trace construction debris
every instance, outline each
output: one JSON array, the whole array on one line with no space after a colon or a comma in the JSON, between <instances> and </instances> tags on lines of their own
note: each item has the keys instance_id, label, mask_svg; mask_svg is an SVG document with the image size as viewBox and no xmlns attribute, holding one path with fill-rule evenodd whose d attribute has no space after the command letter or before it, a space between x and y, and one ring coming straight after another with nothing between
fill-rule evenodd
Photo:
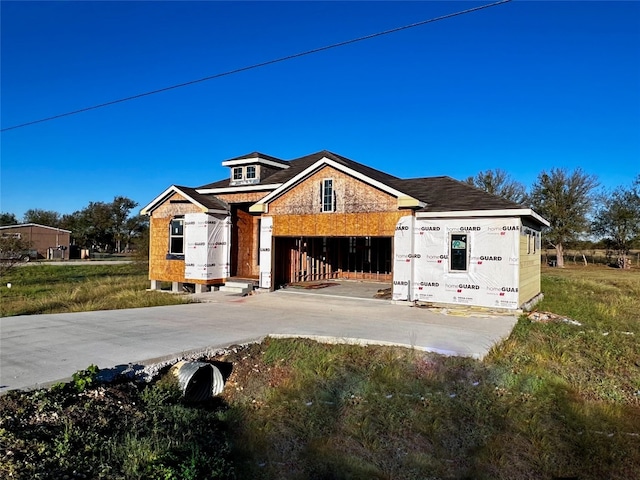
<instances>
[{"instance_id":1,"label":"construction debris","mask_svg":"<svg viewBox=\"0 0 640 480\"><path fill-rule=\"evenodd\" d=\"M571 319L567 317L548 312L533 311L528 314L527 317L530 320L534 322L544 323L553 322L562 322L577 326L583 326L580 322Z\"/></svg>"}]
</instances>

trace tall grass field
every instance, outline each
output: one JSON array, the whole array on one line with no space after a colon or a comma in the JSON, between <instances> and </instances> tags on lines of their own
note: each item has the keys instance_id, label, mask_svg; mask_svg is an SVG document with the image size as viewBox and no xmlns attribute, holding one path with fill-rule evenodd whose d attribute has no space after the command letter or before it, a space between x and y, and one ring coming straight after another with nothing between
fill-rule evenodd
<instances>
[{"instance_id":1,"label":"tall grass field","mask_svg":"<svg viewBox=\"0 0 640 480\"><path fill-rule=\"evenodd\" d=\"M170 373L151 384L101 384L93 380L91 369L76 374L73 382L48 390L8 393L0 397L0 478L205 479L634 479L640 476L640 350L639 345L640 273L590 265L543 269L544 300L537 310L556 314L535 322L523 315L510 335L481 361L389 347L320 344L309 340L266 339L263 343L233 348L213 359L233 365L222 395L206 403L190 404L183 400Z\"/></svg>"},{"instance_id":2,"label":"tall grass field","mask_svg":"<svg viewBox=\"0 0 640 480\"><path fill-rule=\"evenodd\" d=\"M188 302L188 296L168 295L163 292L149 292L148 267L145 263L137 263L113 265L106 264L92 265L71 265L63 266L38 263L14 268L0 277L0 316L28 315L50 313L61 313L172 305Z\"/></svg>"}]
</instances>

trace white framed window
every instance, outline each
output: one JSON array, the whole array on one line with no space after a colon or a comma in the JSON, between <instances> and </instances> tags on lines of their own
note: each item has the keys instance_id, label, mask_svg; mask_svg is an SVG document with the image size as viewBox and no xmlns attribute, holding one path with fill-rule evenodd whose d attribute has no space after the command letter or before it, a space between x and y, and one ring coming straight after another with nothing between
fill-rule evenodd
<instances>
[{"instance_id":1,"label":"white framed window","mask_svg":"<svg viewBox=\"0 0 640 480\"><path fill-rule=\"evenodd\" d=\"M169 253L175 255L184 255L184 217L176 217L171 220L170 225Z\"/></svg>"},{"instance_id":2,"label":"white framed window","mask_svg":"<svg viewBox=\"0 0 640 480\"><path fill-rule=\"evenodd\" d=\"M321 184L321 212L334 212L336 203L335 200L335 194L333 186L333 179L324 179Z\"/></svg>"},{"instance_id":3,"label":"white framed window","mask_svg":"<svg viewBox=\"0 0 640 480\"><path fill-rule=\"evenodd\" d=\"M452 233L450 236L449 249L449 271L468 271L468 256L469 244L468 240L469 238L467 234Z\"/></svg>"},{"instance_id":4,"label":"white framed window","mask_svg":"<svg viewBox=\"0 0 640 480\"><path fill-rule=\"evenodd\" d=\"M242 180L243 178L243 168L241 167L234 167L232 172L233 180Z\"/></svg>"},{"instance_id":5,"label":"white framed window","mask_svg":"<svg viewBox=\"0 0 640 480\"><path fill-rule=\"evenodd\" d=\"M248 166L246 167L245 178L248 179L255 179L256 177L256 167L254 166Z\"/></svg>"}]
</instances>

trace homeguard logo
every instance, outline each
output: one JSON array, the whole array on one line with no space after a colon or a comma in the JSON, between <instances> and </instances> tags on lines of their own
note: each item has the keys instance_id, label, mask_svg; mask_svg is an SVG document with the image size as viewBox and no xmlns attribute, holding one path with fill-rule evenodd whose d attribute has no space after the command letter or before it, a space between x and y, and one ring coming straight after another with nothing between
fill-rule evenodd
<instances>
[{"instance_id":1,"label":"homeguard logo","mask_svg":"<svg viewBox=\"0 0 640 480\"><path fill-rule=\"evenodd\" d=\"M427 255L426 258L428 262L442 263L443 260L447 260L448 259L448 255Z\"/></svg>"},{"instance_id":2,"label":"homeguard logo","mask_svg":"<svg viewBox=\"0 0 640 480\"><path fill-rule=\"evenodd\" d=\"M209 263L204 265L206 267L215 267L216 265L216 263Z\"/></svg>"},{"instance_id":3,"label":"homeguard logo","mask_svg":"<svg viewBox=\"0 0 640 480\"><path fill-rule=\"evenodd\" d=\"M410 258L421 258L421 254L408 254L407 257Z\"/></svg>"},{"instance_id":4,"label":"homeguard logo","mask_svg":"<svg viewBox=\"0 0 640 480\"><path fill-rule=\"evenodd\" d=\"M184 224L185 226L190 225L196 225L196 222L194 221L185 221Z\"/></svg>"},{"instance_id":5,"label":"homeguard logo","mask_svg":"<svg viewBox=\"0 0 640 480\"><path fill-rule=\"evenodd\" d=\"M227 244L227 242L215 242L212 244L215 249L218 246L223 246Z\"/></svg>"},{"instance_id":6,"label":"homeguard logo","mask_svg":"<svg viewBox=\"0 0 640 480\"><path fill-rule=\"evenodd\" d=\"M464 232L477 231L481 231L482 227L478 226L460 226L458 227L448 227L445 229L449 232Z\"/></svg>"},{"instance_id":7,"label":"homeguard logo","mask_svg":"<svg viewBox=\"0 0 640 480\"><path fill-rule=\"evenodd\" d=\"M504 286L502 287L487 287L487 291L493 294L496 294L500 296L505 296L506 293L518 293L518 287L514 287Z\"/></svg>"},{"instance_id":8,"label":"homeguard logo","mask_svg":"<svg viewBox=\"0 0 640 480\"><path fill-rule=\"evenodd\" d=\"M260 252L269 252L272 250L269 248L260 248Z\"/></svg>"},{"instance_id":9,"label":"homeguard logo","mask_svg":"<svg viewBox=\"0 0 640 480\"><path fill-rule=\"evenodd\" d=\"M185 267L195 267L195 264L193 263L185 263Z\"/></svg>"},{"instance_id":10,"label":"homeguard logo","mask_svg":"<svg viewBox=\"0 0 640 480\"><path fill-rule=\"evenodd\" d=\"M502 227L503 232L504 231L519 231L520 229L520 227L516 225L506 225Z\"/></svg>"},{"instance_id":11,"label":"homeguard logo","mask_svg":"<svg viewBox=\"0 0 640 480\"><path fill-rule=\"evenodd\" d=\"M438 287L441 285L437 282L420 282L420 287Z\"/></svg>"},{"instance_id":12,"label":"homeguard logo","mask_svg":"<svg viewBox=\"0 0 640 480\"><path fill-rule=\"evenodd\" d=\"M420 236L421 235L423 235L425 231L440 231L441 229L441 227L437 226L423 226L418 229L415 230L419 231Z\"/></svg>"},{"instance_id":13,"label":"homeguard logo","mask_svg":"<svg viewBox=\"0 0 640 480\"><path fill-rule=\"evenodd\" d=\"M472 258L471 256L471 261L476 261L477 265L481 265L486 261L490 262L495 261L502 261L502 257L500 256L482 256L476 257L478 256L473 256Z\"/></svg>"},{"instance_id":14,"label":"homeguard logo","mask_svg":"<svg viewBox=\"0 0 640 480\"><path fill-rule=\"evenodd\" d=\"M398 231L408 231L409 229L409 227L405 225L398 225L395 230Z\"/></svg>"},{"instance_id":15,"label":"homeguard logo","mask_svg":"<svg viewBox=\"0 0 640 480\"><path fill-rule=\"evenodd\" d=\"M409 284L409 282L408 281L394 280L393 283L394 285L399 286L408 286Z\"/></svg>"},{"instance_id":16,"label":"homeguard logo","mask_svg":"<svg viewBox=\"0 0 640 480\"><path fill-rule=\"evenodd\" d=\"M193 244L195 248L195 246L204 246L207 244L204 242L196 242Z\"/></svg>"},{"instance_id":17,"label":"homeguard logo","mask_svg":"<svg viewBox=\"0 0 640 480\"><path fill-rule=\"evenodd\" d=\"M469 290L478 290L480 289L479 285L471 284L446 284L445 287L449 289L454 289L459 293L466 289Z\"/></svg>"},{"instance_id":18,"label":"homeguard logo","mask_svg":"<svg viewBox=\"0 0 640 480\"><path fill-rule=\"evenodd\" d=\"M395 259L396 257L396 261L401 261L410 262L411 260L407 254L396 254Z\"/></svg>"}]
</instances>

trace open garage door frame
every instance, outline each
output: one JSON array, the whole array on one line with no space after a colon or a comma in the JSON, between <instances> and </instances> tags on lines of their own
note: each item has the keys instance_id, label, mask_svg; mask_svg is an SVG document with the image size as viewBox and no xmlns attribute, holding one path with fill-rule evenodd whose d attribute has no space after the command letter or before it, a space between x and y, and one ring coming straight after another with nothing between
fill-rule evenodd
<instances>
[{"instance_id":1,"label":"open garage door frame","mask_svg":"<svg viewBox=\"0 0 640 480\"><path fill-rule=\"evenodd\" d=\"M365 280L387 282L392 281L392 261L393 239L389 237L274 237L275 257L273 267L276 287L291 283L336 279Z\"/></svg>"}]
</instances>

